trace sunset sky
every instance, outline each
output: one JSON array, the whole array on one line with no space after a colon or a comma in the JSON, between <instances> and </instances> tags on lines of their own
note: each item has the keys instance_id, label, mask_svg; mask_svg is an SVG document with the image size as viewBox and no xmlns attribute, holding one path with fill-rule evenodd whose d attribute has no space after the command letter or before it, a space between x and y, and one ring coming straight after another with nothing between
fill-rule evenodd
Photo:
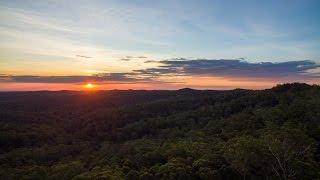
<instances>
[{"instance_id":1,"label":"sunset sky","mask_svg":"<svg viewBox=\"0 0 320 180\"><path fill-rule=\"evenodd\" d=\"M86 84L92 83L94 89L177 89L187 87L199 89L227 89L240 88L261 89L268 88L280 83L293 82L304 82L312 84L320 84L320 0L271 0L265 1L255 0L160 0L156 1L142 0L0 0L0 91L25 90L83 90L87 88Z\"/></svg>"}]
</instances>

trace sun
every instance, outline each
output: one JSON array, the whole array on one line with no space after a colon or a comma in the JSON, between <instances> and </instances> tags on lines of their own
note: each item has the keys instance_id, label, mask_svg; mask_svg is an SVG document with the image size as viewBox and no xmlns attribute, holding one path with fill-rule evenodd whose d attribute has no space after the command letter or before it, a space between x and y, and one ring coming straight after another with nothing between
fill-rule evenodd
<instances>
[{"instance_id":1,"label":"sun","mask_svg":"<svg viewBox=\"0 0 320 180\"><path fill-rule=\"evenodd\" d=\"M91 83L88 83L83 86L87 89L92 89L96 86L95 85Z\"/></svg>"}]
</instances>

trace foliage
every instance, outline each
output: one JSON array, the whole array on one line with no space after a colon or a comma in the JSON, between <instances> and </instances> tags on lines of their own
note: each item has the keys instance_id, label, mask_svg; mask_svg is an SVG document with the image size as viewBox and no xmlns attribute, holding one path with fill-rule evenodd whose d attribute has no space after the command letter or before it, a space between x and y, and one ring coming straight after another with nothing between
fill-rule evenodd
<instances>
[{"instance_id":1,"label":"foliage","mask_svg":"<svg viewBox=\"0 0 320 180\"><path fill-rule=\"evenodd\" d=\"M122 91L78 92L67 91L55 92L0 92L0 179L72 179L76 180L89 179L139 179L143 180L166 179L305 179L320 179L320 86L294 83L281 85L265 90L245 90L239 89L228 91L202 91L187 89L172 91Z\"/></svg>"}]
</instances>

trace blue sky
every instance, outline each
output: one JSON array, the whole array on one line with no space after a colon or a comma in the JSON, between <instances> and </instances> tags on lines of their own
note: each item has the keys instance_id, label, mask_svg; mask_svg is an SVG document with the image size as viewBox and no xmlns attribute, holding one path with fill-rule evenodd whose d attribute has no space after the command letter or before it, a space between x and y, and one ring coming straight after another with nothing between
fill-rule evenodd
<instances>
[{"instance_id":1,"label":"blue sky","mask_svg":"<svg viewBox=\"0 0 320 180\"><path fill-rule=\"evenodd\" d=\"M197 1L185 0L161 0L157 1L137 0L81 0L77 1L67 0L26 0L22 1L10 0L1 0L0 6L0 74L11 75L92 75L98 73L129 73L138 69L150 69L158 65L150 63L143 63L141 59L155 62L173 58L202 59L240 59L252 63L269 62L273 63L308 60L320 64L320 1L314 0L271 0L267 1L249 0L201 0ZM311 72L318 72L317 68ZM147 58L137 58L143 56Z\"/></svg>"},{"instance_id":2,"label":"blue sky","mask_svg":"<svg viewBox=\"0 0 320 180\"><path fill-rule=\"evenodd\" d=\"M31 15L39 18L40 23L48 22L48 27L32 29L23 27L33 32L39 31L49 35L54 34L69 39L108 48L149 53L166 57L174 56L212 58L235 58L244 57L250 60L276 60L307 59L318 60L320 56L318 50L320 46L320 22L319 1L302 0L298 1L293 0L281 1L212 1L125 1L76 1L30 1L1 1L1 9L5 8L8 11L18 11L23 14ZM12 19L2 19L1 27L18 24Z\"/></svg>"}]
</instances>

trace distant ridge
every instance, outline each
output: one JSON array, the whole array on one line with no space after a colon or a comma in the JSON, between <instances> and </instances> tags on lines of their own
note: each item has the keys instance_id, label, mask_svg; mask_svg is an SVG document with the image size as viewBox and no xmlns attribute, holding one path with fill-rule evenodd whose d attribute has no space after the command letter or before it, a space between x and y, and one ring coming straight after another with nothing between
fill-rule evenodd
<instances>
[{"instance_id":1,"label":"distant ridge","mask_svg":"<svg viewBox=\"0 0 320 180\"><path fill-rule=\"evenodd\" d=\"M198 91L196 89L188 88L184 88L177 90L180 91L187 92L190 91Z\"/></svg>"}]
</instances>

